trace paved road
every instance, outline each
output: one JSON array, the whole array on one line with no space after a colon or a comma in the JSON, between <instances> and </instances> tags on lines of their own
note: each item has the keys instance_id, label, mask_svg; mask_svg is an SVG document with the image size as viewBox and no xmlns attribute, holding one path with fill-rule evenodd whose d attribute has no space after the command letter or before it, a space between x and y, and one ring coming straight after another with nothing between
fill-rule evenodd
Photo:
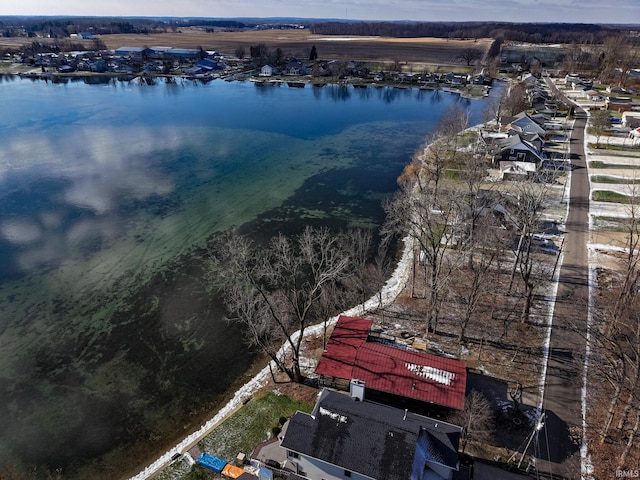
<instances>
[{"instance_id":1,"label":"paved road","mask_svg":"<svg viewBox=\"0 0 640 480\"><path fill-rule=\"evenodd\" d=\"M570 432L579 434L582 428L581 395L584 353L586 348L584 335L588 313L588 286L589 270L587 244L588 240L589 184L584 151L584 131L586 120L586 113L578 107L570 145L572 168L569 205L564 246L564 260L560 271L558 292L554 311L547 376L543 404L547 416L545 424L539 435L538 469L542 471L567 478L580 478L580 460L579 445L571 441Z\"/></svg>"}]
</instances>

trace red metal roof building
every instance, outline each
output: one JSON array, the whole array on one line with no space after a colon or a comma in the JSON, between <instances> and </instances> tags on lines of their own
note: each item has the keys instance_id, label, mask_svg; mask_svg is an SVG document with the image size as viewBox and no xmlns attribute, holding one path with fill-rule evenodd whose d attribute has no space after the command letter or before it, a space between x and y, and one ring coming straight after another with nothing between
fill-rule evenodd
<instances>
[{"instance_id":1,"label":"red metal roof building","mask_svg":"<svg viewBox=\"0 0 640 480\"><path fill-rule=\"evenodd\" d=\"M402 349L375 342L367 341L372 324L372 320L341 316L336 325L316 369L316 373L323 376L347 380L357 379L365 383L366 388L457 409L463 409L466 386L466 366L464 362L425 353Z\"/></svg>"}]
</instances>

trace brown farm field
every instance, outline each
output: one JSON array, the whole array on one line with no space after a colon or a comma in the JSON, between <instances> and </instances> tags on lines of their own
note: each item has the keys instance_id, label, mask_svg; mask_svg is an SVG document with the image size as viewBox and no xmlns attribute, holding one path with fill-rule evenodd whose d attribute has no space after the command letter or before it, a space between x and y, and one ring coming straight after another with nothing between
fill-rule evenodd
<instances>
[{"instance_id":1,"label":"brown farm field","mask_svg":"<svg viewBox=\"0 0 640 480\"><path fill-rule=\"evenodd\" d=\"M452 40L433 38L404 38L325 36L312 34L309 30L275 30L220 32L208 32L190 27L178 33L105 35L100 38L110 50L121 47L164 46L183 48L196 48L201 47L206 50L215 50L227 56L233 56L237 47L243 47L248 55L250 46L263 43L270 48L281 48L283 52L301 58L307 57L312 46L316 46L320 58L376 62L407 62L413 64L431 64L467 66L460 58L460 53L469 48L488 49L492 39L466 40Z\"/></svg>"}]
</instances>

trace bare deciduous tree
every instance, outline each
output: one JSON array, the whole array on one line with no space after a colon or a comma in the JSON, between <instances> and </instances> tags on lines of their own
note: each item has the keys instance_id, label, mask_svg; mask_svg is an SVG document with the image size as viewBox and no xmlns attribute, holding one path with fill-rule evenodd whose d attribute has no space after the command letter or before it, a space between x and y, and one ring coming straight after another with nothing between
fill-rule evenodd
<instances>
[{"instance_id":1,"label":"bare deciduous tree","mask_svg":"<svg viewBox=\"0 0 640 480\"><path fill-rule=\"evenodd\" d=\"M596 110L591 113L591 117L590 121L592 133L596 136L596 148L600 148L600 140L601 138L611 126L610 121L610 116L608 110Z\"/></svg>"},{"instance_id":2,"label":"bare deciduous tree","mask_svg":"<svg viewBox=\"0 0 640 480\"><path fill-rule=\"evenodd\" d=\"M427 332L436 331L446 285L451 273L455 266L447 252L455 243L460 230L459 224L464 216L464 196L456 182L446 182L445 171L455 165L460 139L460 130L466 127L469 116L462 110L455 108L449 110L443 117L429 144L400 177L401 189L392 200L385 204L388 227L392 230L413 239L418 250L413 261L424 265L425 272L426 294L429 300L429 313L427 317ZM414 266L414 280L416 270Z\"/></svg>"},{"instance_id":3,"label":"bare deciduous tree","mask_svg":"<svg viewBox=\"0 0 640 480\"><path fill-rule=\"evenodd\" d=\"M385 204L388 221L399 232L407 235L414 240L418 250L414 262L424 265L425 272L426 294L429 300L429 313L427 317L427 332L433 332L437 327L442 300L442 295L453 267L451 260L447 255L447 250L454 245L456 224L459 218L460 206L460 196L458 192L447 189L435 189L435 183L432 182L423 188L410 186L404 186L393 199Z\"/></svg>"},{"instance_id":4,"label":"bare deciduous tree","mask_svg":"<svg viewBox=\"0 0 640 480\"><path fill-rule=\"evenodd\" d=\"M463 454L470 440L483 443L491 441L493 434L493 413L489 402L484 395L476 390L472 390L465 398L464 407L462 411L455 412L448 420L452 423L461 426L463 429L460 448Z\"/></svg>"},{"instance_id":5,"label":"bare deciduous tree","mask_svg":"<svg viewBox=\"0 0 640 480\"><path fill-rule=\"evenodd\" d=\"M514 116L527 109L530 105L527 100L525 84L519 83L514 85L510 88L503 105L504 113L509 116Z\"/></svg>"},{"instance_id":6,"label":"bare deciduous tree","mask_svg":"<svg viewBox=\"0 0 640 480\"><path fill-rule=\"evenodd\" d=\"M503 239L498 237L502 230L495 228L491 221L492 217L487 216L474 234L474 240L463 253L466 257L465 265L461 270L459 285L459 301L463 307L458 338L460 342L465 340L466 331L472 319L476 314L483 300L495 292L496 284L491 281L492 273L501 271L499 262L503 252Z\"/></svg>"},{"instance_id":7,"label":"bare deciduous tree","mask_svg":"<svg viewBox=\"0 0 640 480\"><path fill-rule=\"evenodd\" d=\"M621 34L607 38L602 45L598 56L599 64L599 69L598 78L605 83L615 78L619 86L624 86L629 76L629 71L637 65L638 59L638 53L637 48L633 45L628 36Z\"/></svg>"},{"instance_id":8,"label":"bare deciduous tree","mask_svg":"<svg viewBox=\"0 0 640 480\"><path fill-rule=\"evenodd\" d=\"M513 213L518 229L518 241L515 260L512 275L512 282L508 290L512 289L514 273L518 272L524 288L524 301L520 317L522 322L529 321L535 290L541 279L541 272L536 272L536 267L542 268L543 262L537 263L535 260L539 246L535 240L541 224L543 210L547 201L548 185L539 183L528 179L517 184L517 202L516 209Z\"/></svg>"},{"instance_id":9,"label":"bare deciduous tree","mask_svg":"<svg viewBox=\"0 0 640 480\"><path fill-rule=\"evenodd\" d=\"M462 50L458 58L466 62L466 65L469 66L476 60L481 60L483 56L484 52L479 48L468 47Z\"/></svg>"},{"instance_id":10,"label":"bare deciduous tree","mask_svg":"<svg viewBox=\"0 0 640 480\"><path fill-rule=\"evenodd\" d=\"M218 287L222 290L227 308L232 315L231 320L238 322L247 328L250 344L259 348L293 381L299 382L303 380L300 364L301 347L305 330L309 325L320 322L330 302L327 298L334 286L353 272L353 252L342 236L333 234L326 229L307 229L294 240L282 235L273 238L267 247L257 248L249 241L236 233L224 235L213 248L212 263L212 275ZM278 353L283 342L289 347L283 357ZM298 337L291 335L296 329L301 333Z\"/></svg>"},{"instance_id":11,"label":"bare deciduous tree","mask_svg":"<svg viewBox=\"0 0 640 480\"><path fill-rule=\"evenodd\" d=\"M618 436L626 433L626 441L619 465L622 469L625 460L633 446L638 434L638 418L640 410L640 320L637 315L640 305L640 300L637 293L640 280L639 250L640 246L640 227L635 187L631 187L631 202L628 208L629 216L624 223L627 233L626 255L622 260L621 279L616 278L611 282L616 287L607 289L600 297L600 304L594 315L599 315L598 334L593 337L595 356L594 369L601 378L611 386L611 393L603 426L600 431L600 441L603 442L609 438L611 426L617 415L618 419L615 429Z\"/></svg>"}]
</instances>

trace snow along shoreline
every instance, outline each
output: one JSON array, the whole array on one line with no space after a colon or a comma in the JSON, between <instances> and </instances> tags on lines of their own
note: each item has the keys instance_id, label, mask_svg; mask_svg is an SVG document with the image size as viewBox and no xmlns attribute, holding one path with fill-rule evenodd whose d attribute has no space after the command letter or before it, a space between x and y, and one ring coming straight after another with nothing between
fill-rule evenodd
<instances>
[{"instance_id":1,"label":"snow along shoreline","mask_svg":"<svg viewBox=\"0 0 640 480\"><path fill-rule=\"evenodd\" d=\"M175 455L184 453L238 408L250 397L266 385L270 374L269 363L261 371L242 387L236 391L232 399L196 431L186 437L180 442L138 473L129 480L146 480L170 464ZM383 287L381 292L382 302L378 293L362 304L356 306L330 319L326 325L334 325L340 315L351 316L357 316L390 304L394 301L404 288L407 282L412 263L413 241L409 236L403 239L404 247L403 254L390 278ZM309 336L322 333L325 324L321 323L305 329L305 334ZM277 354L282 355L289 349L285 343ZM301 333L297 331L291 336L295 341Z\"/></svg>"}]
</instances>

